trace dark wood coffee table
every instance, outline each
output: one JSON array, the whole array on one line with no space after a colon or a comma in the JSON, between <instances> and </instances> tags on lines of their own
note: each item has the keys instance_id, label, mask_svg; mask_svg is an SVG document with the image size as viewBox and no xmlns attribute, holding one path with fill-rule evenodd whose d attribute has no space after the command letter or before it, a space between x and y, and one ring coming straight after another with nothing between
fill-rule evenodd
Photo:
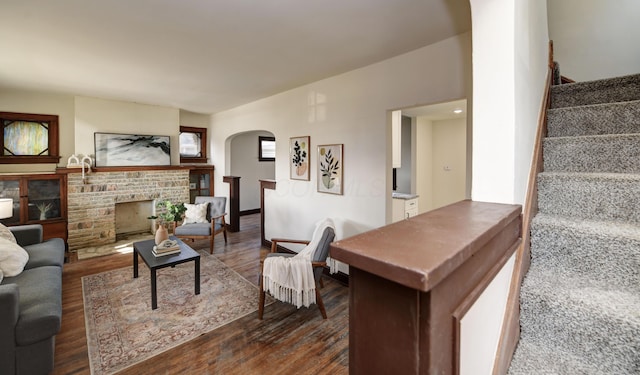
<instances>
[{"instance_id":1,"label":"dark wood coffee table","mask_svg":"<svg viewBox=\"0 0 640 375\"><path fill-rule=\"evenodd\" d=\"M200 294L200 256L197 252L180 240L171 235L170 239L178 241L180 248L180 253L167 255L159 257L153 255L152 250L156 243L153 239L133 243L133 277L138 278L138 255L140 255L150 270L151 276L152 309L157 309L157 289L156 285L157 275L156 271L162 268L173 267L179 264L191 261L195 261L195 272L194 276L195 292L196 295Z\"/></svg>"}]
</instances>

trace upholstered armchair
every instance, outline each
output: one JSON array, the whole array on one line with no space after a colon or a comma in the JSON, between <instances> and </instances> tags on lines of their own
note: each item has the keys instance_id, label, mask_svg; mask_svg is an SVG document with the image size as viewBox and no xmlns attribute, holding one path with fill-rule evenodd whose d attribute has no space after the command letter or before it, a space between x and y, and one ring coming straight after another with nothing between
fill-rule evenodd
<instances>
[{"instance_id":1,"label":"upholstered armchair","mask_svg":"<svg viewBox=\"0 0 640 375\"><path fill-rule=\"evenodd\" d=\"M315 284L315 299L323 318L327 319L326 310L318 288L322 286L321 278L329 254L329 246L335 237L335 232L333 228L333 223L331 220L331 225L321 228L316 228L312 240L299 240L276 238L271 239L272 244L271 251L261 263L262 271L259 280L260 287L259 296L259 306L258 315L259 319L263 318L264 307L265 303L265 289L263 277L265 259L273 257L282 257L291 258L297 255L295 254L277 252L278 244L283 243L290 243L303 244L308 246L317 244L312 251L310 258L311 264L313 271L313 277Z\"/></svg>"},{"instance_id":2,"label":"upholstered armchair","mask_svg":"<svg viewBox=\"0 0 640 375\"><path fill-rule=\"evenodd\" d=\"M187 208L183 224L175 228L174 235L179 238L193 241L197 239L209 239L210 243L210 253L213 254L215 235L223 232L225 243L227 243L226 223L225 221L226 197L197 196L195 199L195 204L184 204Z\"/></svg>"}]
</instances>

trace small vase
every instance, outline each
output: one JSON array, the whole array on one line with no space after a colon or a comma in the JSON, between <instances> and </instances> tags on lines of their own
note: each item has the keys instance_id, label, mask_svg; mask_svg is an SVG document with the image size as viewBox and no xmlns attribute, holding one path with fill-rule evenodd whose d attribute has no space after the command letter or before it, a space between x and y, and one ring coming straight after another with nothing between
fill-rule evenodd
<instances>
[{"instance_id":1,"label":"small vase","mask_svg":"<svg viewBox=\"0 0 640 375\"><path fill-rule=\"evenodd\" d=\"M167 229L163 226L165 225L160 225L157 230L155 236L155 241L156 245L160 244L163 241L168 239L168 234Z\"/></svg>"},{"instance_id":2,"label":"small vase","mask_svg":"<svg viewBox=\"0 0 640 375\"><path fill-rule=\"evenodd\" d=\"M297 166L296 170L296 174L299 176L303 176L305 173L307 169L307 162L304 162Z\"/></svg>"}]
</instances>

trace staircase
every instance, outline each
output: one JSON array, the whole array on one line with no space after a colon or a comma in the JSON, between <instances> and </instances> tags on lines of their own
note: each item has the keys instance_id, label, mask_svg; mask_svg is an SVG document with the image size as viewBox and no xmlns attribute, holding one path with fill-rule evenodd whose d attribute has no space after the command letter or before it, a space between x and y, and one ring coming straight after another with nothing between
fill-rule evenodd
<instances>
[{"instance_id":1,"label":"staircase","mask_svg":"<svg viewBox=\"0 0 640 375\"><path fill-rule=\"evenodd\" d=\"M604 80L553 86L551 93L551 108L548 113L548 134L543 144L544 170L538 177L538 195L539 213L534 217L531 227L531 266L523 282L521 293L521 337L508 374L640 374L640 74Z\"/></svg>"}]
</instances>

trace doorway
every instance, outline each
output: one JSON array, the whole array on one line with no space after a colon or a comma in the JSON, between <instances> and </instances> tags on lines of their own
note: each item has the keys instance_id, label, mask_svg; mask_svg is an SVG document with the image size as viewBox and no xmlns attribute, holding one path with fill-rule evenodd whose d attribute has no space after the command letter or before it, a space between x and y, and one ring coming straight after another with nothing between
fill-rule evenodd
<instances>
[{"instance_id":1,"label":"doorway","mask_svg":"<svg viewBox=\"0 0 640 375\"><path fill-rule=\"evenodd\" d=\"M275 179L275 159L262 157L259 153L261 149L260 146L260 140L266 138L275 139L274 134L267 131L249 131L251 132L240 133L233 136L229 143L230 147L230 162L229 175L241 177L240 182L240 215L256 213L260 212L260 185L259 180L268 179Z\"/></svg>"},{"instance_id":2,"label":"doorway","mask_svg":"<svg viewBox=\"0 0 640 375\"><path fill-rule=\"evenodd\" d=\"M423 213L470 197L470 171L471 165L469 161L471 132L469 130L467 114L467 99L403 109L401 111L403 119L411 119L402 121L402 166L395 171L401 192L418 195L418 212ZM405 163L406 158L410 158L410 163ZM410 136L409 141L403 138Z\"/></svg>"}]
</instances>

